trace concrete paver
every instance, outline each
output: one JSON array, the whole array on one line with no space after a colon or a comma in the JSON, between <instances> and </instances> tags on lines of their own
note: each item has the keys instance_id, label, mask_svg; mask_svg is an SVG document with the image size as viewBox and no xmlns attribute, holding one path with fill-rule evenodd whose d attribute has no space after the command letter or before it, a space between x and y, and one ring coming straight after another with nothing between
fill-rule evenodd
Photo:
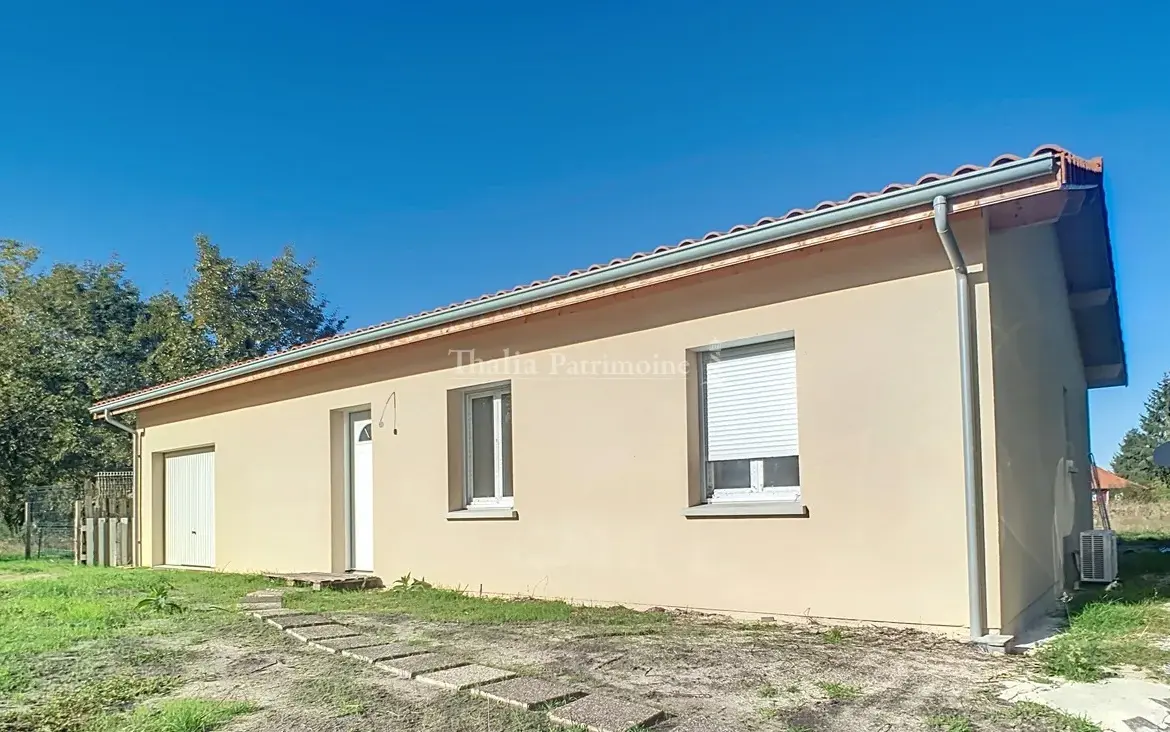
<instances>
[{"instance_id":1,"label":"concrete paver","mask_svg":"<svg viewBox=\"0 0 1170 732\"><path fill-rule=\"evenodd\" d=\"M308 644L312 646L331 653L337 653L343 650L365 648L388 644L386 639L363 635L346 636L315 640Z\"/></svg>"},{"instance_id":2,"label":"concrete paver","mask_svg":"<svg viewBox=\"0 0 1170 732\"><path fill-rule=\"evenodd\" d=\"M282 608L276 608L272 609L250 609L246 612L253 617L260 619L285 615L301 615L305 614L296 610Z\"/></svg>"},{"instance_id":3,"label":"concrete paver","mask_svg":"<svg viewBox=\"0 0 1170 732\"><path fill-rule=\"evenodd\" d=\"M321 625L292 628L286 631L291 636L305 642L326 639L353 636L357 633L350 628L337 624L330 625Z\"/></svg>"},{"instance_id":4,"label":"concrete paver","mask_svg":"<svg viewBox=\"0 0 1170 732\"><path fill-rule=\"evenodd\" d=\"M562 684L532 677L518 677L482 686L471 690L470 694L530 710L544 705L567 701L584 696L584 692Z\"/></svg>"},{"instance_id":5,"label":"concrete paver","mask_svg":"<svg viewBox=\"0 0 1170 732\"><path fill-rule=\"evenodd\" d=\"M240 601L242 603L257 603L272 602L281 603L283 600L283 591L275 590L258 590L246 594Z\"/></svg>"},{"instance_id":6,"label":"concrete paver","mask_svg":"<svg viewBox=\"0 0 1170 732\"><path fill-rule=\"evenodd\" d=\"M340 650L342 655L370 663L374 663L427 653L425 648L402 643L388 643L380 645Z\"/></svg>"},{"instance_id":7,"label":"concrete paver","mask_svg":"<svg viewBox=\"0 0 1170 732\"><path fill-rule=\"evenodd\" d=\"M455 690L463 690L489 683L511 679L517 675L512 672L476 664L469 664L451 668L418 675L416 680L423 683Z\"/></svg>"},{"instance_id":8,"label":"concrete paver","mask_svg":"<svg viewBox=\"0 0 1170 732\"><path fill-rule=\"evenodd\" d=\"M387 671L405 679L410 679L422 674L463 666L468 664L458 659L438 653L423 653L389 660L376 663L377 668Z\"/></svg>"},{"instance_id":9,"label":"concrete paver","mask_svg":"<svg viewBox=\"0 0 1170 732\"><path fill-rule=\"evenodd\" d=\"M556 723L568 726L582 726L593 732L625 732L633 727L648 726L656 722L664 716L662 711L648 706L601 695L589 695L552 710L549 714L549 719Z\"/></svg>"},{"instance_id":10,"label":"concrete paver","mask_svg":"<svg viewBox=\"0 0 1170 732\"><path fill-rule=\"evenodd\" d=\"M307 614L295 614L275 616L266 618L266 622L282 630L286 630L291 628L333 624L333 621L321 615Z\"/></svg>"},{"instance_id":11,"label":"concrete paver","mask_svg":"<svg viewBox=\"0 0 1170 732\"><path fill-rule=\"evenodd\" d=\"M1084 716L1109 732L1152 732L1170 729L1170 686L1138 679L1126 678L1112 678L1094 683L1057 683L1053 684L1023 681L1009 683L1000 695L1001 699L1012 702L1029 701L1039 703L1075 716Z\"/></svg>"},{"instance_id":12,"label":"concrete paver","mask_svg":"<svg viewBox=\"0 0 1170 732\"><path fill-rule=\"evenodd\" d=\"M246 612L264 610L280 609L283 607L282 603L276 602L241 602L236 605L238 610Z\"/></svg>"}]
</instances>

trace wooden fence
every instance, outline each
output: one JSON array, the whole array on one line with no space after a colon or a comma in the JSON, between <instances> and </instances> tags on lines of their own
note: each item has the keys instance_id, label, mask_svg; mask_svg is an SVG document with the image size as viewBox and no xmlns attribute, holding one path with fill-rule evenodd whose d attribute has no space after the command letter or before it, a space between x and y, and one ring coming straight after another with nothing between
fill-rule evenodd
<instances>
[{"instance_id":1,"label":"wooden fence","mask_svg":"<svg viewBox=\"0 0 1170 732\"><path fill-rule=\"evenodd\" d=\"M93 483L87 481L84 497L74 503L74 550L75 564L85 564L91 566L124 566L133 564L133 509L131 496L97 490Z\"/></svg>"}]
</instances>

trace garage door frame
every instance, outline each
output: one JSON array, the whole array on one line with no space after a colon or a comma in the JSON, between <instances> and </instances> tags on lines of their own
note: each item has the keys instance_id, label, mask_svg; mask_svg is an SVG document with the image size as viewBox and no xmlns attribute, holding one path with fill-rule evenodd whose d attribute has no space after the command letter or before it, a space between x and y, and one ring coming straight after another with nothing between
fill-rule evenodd
<instances>
[{"instance_id":1,"label":"garage door frame","mask_svg":"<svg viewBox=\"0 0 1170 732\"><path fill-rule=\"evenodd\" d=\"M195 448L168 452L163 455L164 480L163 485L164 561L166 565L206 568L215 568L215 469L216 459L214 445Z\"/></svg>"}]
</instances>

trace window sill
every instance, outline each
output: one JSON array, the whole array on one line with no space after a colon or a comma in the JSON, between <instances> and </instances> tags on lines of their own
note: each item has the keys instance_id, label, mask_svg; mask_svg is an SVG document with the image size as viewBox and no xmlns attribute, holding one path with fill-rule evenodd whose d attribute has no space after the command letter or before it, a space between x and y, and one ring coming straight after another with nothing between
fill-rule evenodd
<instances>
[{"instance_id":1,"label":"window sill","mask_svg":"<svg viewBox=\"0 0 1170 732\"><path fill-rule=\"evenodd\" d=\"M448 521L457 520L518 520L518 514L512 507L502 507L500 508L465 508L448 512L446 517Z\"/></svg>"},{"instance_id":2,"label":"window sill","mask_svg":"<svg viewBox=\"0 0 1170 732\"><path fill-rule=\"evenodd\" d=\"M800 501L748 501L736 502L726 501L701 504L683 509L682 513L684 517L689 518L755 517L797 517L808 518L807 508Z\"/></svg>"}]
</instances>

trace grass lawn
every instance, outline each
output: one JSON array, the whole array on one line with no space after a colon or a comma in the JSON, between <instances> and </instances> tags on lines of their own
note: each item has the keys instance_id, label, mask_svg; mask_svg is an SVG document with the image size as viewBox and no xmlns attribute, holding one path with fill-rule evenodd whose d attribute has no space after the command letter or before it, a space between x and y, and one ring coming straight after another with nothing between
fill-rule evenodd
<instances>
[{"instance_id":1,"label":"grass lawn","mask_svg":"<svg viewBox=\"0 0 1170 732\"><path fill-rule=\"evenodd\" d=\"M665 612L641 612L622 607L589 607L553 600L478 597L455 590L432 587L421 581L400 582L389 591L373 592L316 592L308 590L293 590L285 594L285 606L312 612L352 612L402 614L425 620L481 624L563 622L578 625L625 626L650 629L671 624L675 617Z\"/></svg>"},{"instance_id":2,"label":"grass lawn","mask_svg":"<svg viewBox=\"0 0 1170 732\"><path fill-rule=\"evenodd\" d=\"M1124 551L1119 559L1120 586L1114 589L1096 587L1084 590L1068 602L1069 628L1066 632L1041 648L1038 657L1046 674L1076 681L1095 681L1110 675L1118 666L1133 666L1164 679L1168 678L1163 668L1170 662L1170 652L1162 647L1170 637L1170 555L1153 550Z\"/></svg>"},{"instance_id":3,"label":"grass lawn","mask_svg":"<svg viewBox=\"0 0 1170 732\"><path fill-rule=\"evenodd\" d=\"M0 701L0 729L16 732L69 732L94 729L167 730L181 731L213 729L215 723L174 722L203 708L206 720L213 720L208 706L169 707L123 719L120 710L134 701L170 693L180 682L169 670L168 652L133 641L143 638L178 633L205 635L237 628L246 621L231 610L239 597L268 583L260 577L243 575L76 567L69 561L0 560ZM183 612L161 614L137 609L137 605L161 586ZM234 707L218 714L241 713Z\"/></svg>"},{"instance_id":4,"label":"grass lawn","mask_svg":"<svg viewBox=\"0 0 1170 732\"><path fill-rule=\"evenodd\" d=\"M542 716L448 693L422 701L386 689L378 675L348 659L318 655L233 609L246 592L273 585L260 576L219 573L76 567L69 561L0 559L0 730L7 732L210 732L238 717L263 729L300 725L307 714L349 720L362 729L479 731L550 732L556 728ZM525 656L559 659L528 674L562 674L571 683L627 684L625 673L643 686L660 677L668 695L674 668L706 669L695 678L721 675L743 687L740 702L756 708L754 723L768 730L833 729L834 715L861 714L866 708L894 704L873 686L872 668L898 663L899 655L886 655L882 632L869 637L863 629L791 629L780 624L756 626L616 607L585 607L557 601L481 597L408 580L389 590L370 592L287 591L287 607L340 614L366 626L430 636L432 642L483 658L501 643L518 667ZM1041 666L1046 674L1079 680L1100 679L1121 663L1159 673L1170 657L1157 643L1170 634L1170 614L1160 597L1170 588L1170 555L1144 550L1122 555L1123 587L1083 593L1070 604L1071 630L1043 649L1037 661L1013 660L1021 674ZM968 688L966 702L934 712L923 702L895 697L906 723L946 732L999 729L1093 732L1094 725L1033 705L998 706L955 670L960 663L976 674L979 667L954 643L914 662L933 665L913 686L942 678L941 692ZM248 668L284 668L283 681L246 670L221 675L233 663ZM786 670L805 663L816 675ZM897 673L917 674L913 664ZM707 698L710 690L684 698Z\"/></svg>"}]
</instances>

